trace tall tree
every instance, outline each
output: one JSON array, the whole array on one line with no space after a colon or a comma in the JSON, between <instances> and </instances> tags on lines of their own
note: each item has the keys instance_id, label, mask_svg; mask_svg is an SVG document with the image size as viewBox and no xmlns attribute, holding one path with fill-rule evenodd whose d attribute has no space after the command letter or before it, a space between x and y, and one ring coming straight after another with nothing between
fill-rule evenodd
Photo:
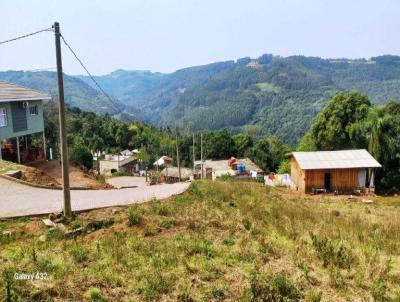
<instances>
[{"instance_id":1,"label":"tall tree","mask_svg":"<svg viewBox=\"0 0 400 302\"><path fill-rule=\"evenodd\" d=\"M311 135L317 149L320 150L334 150L343 149L366 148L368 139L365 130L364 124L367 118L371 104L367 96L357 92L344 93L340 92L329 101L321 113L318 114L311 128Z\"/></svg>"}]
</instances>

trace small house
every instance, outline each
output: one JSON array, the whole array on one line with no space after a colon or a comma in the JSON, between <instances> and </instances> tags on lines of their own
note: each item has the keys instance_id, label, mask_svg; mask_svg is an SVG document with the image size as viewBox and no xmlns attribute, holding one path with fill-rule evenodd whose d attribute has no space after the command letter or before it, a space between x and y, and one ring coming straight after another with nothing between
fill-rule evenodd
<instances>
[{"instance_id":1,"label":"small house","mask_svg":"<svg viewBox=\"0 0 400 302\"><path fill-rule=\"evenodd\" d=\"M363 190L367 187L374 190L374 181L375 169L382 167L367 150L360 150L326 151L308 152L295 152L291 153L291 179L293 183L294 189L306 193L311 193L316 191L346 193L352 193L356 190Z\"/></svg>"},{"instance_id":2,"label":"small house","mask_svg":"<svg viewBox=\"0 0 400 302\"><path fill-rule=\"evenodd\" d=\"M113 173L120 172L133 173L135 172L135 168L137 164L137 160L136 158L132 156L119 155L113 155L107 154L104 159L101 159L99 163L99 168L100 174L106 175L110 175Z\"/></svg>"},{"instance_id":3,"label":"small house","mask_svg":"<svg viewBox=\"0 0 400 302\"><path fill-rule=\"evenodd\" d=\"M158 160L153 163L154 166L161 167L167 167L172 166L173 159L171 157L167 156L163 156L158 159Z\"/></svg>"},{"instance_id":4,"label":"small house","mask_svg":"<svg viewBox=\"0 0 400 302\"><path fill-rule=\"evenodd\" d=\"M166 183L174 183L179 182L179 169L176 167L166 167L161 171L160 176L161 181L165 182ZM181 181L189 180L194 174L192 169L181 167L180 169L181 177Z\"/></svg>"},{"instance_id":5,"label":"small house","mask_svg":"<svg viewBox=\"0 0 400 302\"><path fill-rule=\"evenodd\" d=\"M10 83L4 81L0 81L0 159L4 159L18 161L19 163L46 159L46 149L44 132L43 101L52 99L49 96L34 90ZM32 136L42 133L42 147L32 147Z\"/></svg>"},{"instance_id":6,"label":"small house","mask_svg":"<svg viewBox=\"0 0 400 302\"><path fill-rule=\"evenodd\" d=\"M209 178L215 179L224 175L238 176L245 177L257 177L263 174L263 170L248 158L244 158L238 159L231 157L230 159L220 160L207 160L203 161L203 173L204 177ZM195 164L196 170L201 170L201 161L196 161Z\"/></svg>"}]
</instances>

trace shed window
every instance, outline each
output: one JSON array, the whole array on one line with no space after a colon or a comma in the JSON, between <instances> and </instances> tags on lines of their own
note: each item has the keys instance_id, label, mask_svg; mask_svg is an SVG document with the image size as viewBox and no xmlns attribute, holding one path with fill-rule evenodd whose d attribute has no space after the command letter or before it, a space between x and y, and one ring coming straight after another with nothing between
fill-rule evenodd
<instances>
[{"instance_id":1,"label":"shed window","mask_svg":"<svg viewBox=\"0 0 400 302\"><path fill-rule=\"evenodd\" d=\"M30 113L30 115L38 115L38 106L36 105L29 107Z\"/></svg>"},{"instance_id":2,"label":"shed window","mask_svg":"<svg viewBox=\"0 0 400 302\"><path fill-rule=\"evenodd\" d=\"M0 108L0 127L4 127L7 126L7 112L5 108Z\"/></svg>"}]
</instances>

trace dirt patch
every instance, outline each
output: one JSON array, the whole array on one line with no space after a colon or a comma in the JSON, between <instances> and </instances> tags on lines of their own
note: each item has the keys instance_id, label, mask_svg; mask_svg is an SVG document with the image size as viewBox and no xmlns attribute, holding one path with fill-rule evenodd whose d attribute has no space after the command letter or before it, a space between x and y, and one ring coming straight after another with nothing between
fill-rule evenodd
<instances>
[{"instance_id":1,"label":"dirt patch","mask_svg":"<svg viewBox=\"0 0 400 302\"><path fill-rule=\"evenodd\" d=\"M45 228L43 222L39 220L35 220L33 221L29 221L25 226L25 232L28 234L34 235L41 234Z\"/></svg>"},{"instance_id":2,"label":"dirt patch","mask_svg":"<svg viewBox=\"0 0 400 302\"><path fill-rule=\"evenodd\" d=\"M36 169L36 168L5 161L0 161L0 174L10 170L20 170L22 173L21 180L34 184L40 185L51 186L60 186L60 183L52 177L48 175L43 171Z\"/></svg>"},{"instance_id":3,"label":"dirt patch","mask_svg":"<svg viewBox=\"0 0 400 302\"><path fill-rule=\"evenodd\" d=\"M52 177L48 175L43 171L40 170L33 167L31 167L19 165L18 167L22 172L22 177L21 179L25 181L30 183L48 186L54 187L58 187L61 185L60 184L57 180Z\"/></svg>"},{"instance_id":4,"label":"dirt patch","mask_svg":"<svg viewBox=\"0 0 400 302\"><path fill-rule=\"evenodd\" d=\"M109 189L114 187L105 183L101 183L97 181L94 175L86 171L79 167L70 164L69 168L70 186L73 187L86 188L105 189ZM59 161L49 161L47 162L39 162L31 163L30 166L35 168L41 171L50 177L54 179L60 184L62 183L62 170L61 165Z\"/></svg>"}]
</instances>

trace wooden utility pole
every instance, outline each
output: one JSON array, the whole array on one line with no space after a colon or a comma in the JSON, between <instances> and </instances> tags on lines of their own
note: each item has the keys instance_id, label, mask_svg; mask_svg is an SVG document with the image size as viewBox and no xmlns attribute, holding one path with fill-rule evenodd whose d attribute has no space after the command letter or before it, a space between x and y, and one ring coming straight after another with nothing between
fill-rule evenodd
<instances>
[{"instance_id":1,"label":"wooden utility pole","mask_svg":"<svg viewBox=\"0 0 400 302\"><path fill-rule=\"evenodd\" d=\"M156 161L157 159L156 163L157 169L157 173L159 170L159 155L157 152L156 157Z\"/></svg>"},{"instance_id":2,"label":"wooden utility pole","mask_svg":"<svg viewBox=\"0 0 400 302\"><path fill-rule=\"evenodd\" d=\"M181 180L181 171L180 166L179 151L178 142L178 138L177 127L176 129L176 149L177 161L178 173L179 183Z\"/></svg>"},{"instance_id":3,"label":"wooden utility pole","mask_svg":"<svg viewBox=\"0 0 400 302\"><path fill-rule=\"evenodd\" d=\"M59 97L59 115L60 131L61 151L62 173L63 190L64 206L64 214L67 218L72 216L71 203L70 193L69 174L69 166L67 144L66 136L65 115L64 92L63 78L62 63L61 50L60 35L60 27L58 22L55 22L53 26L55 34L56 57L57 65L58 91Z\"/></svg>"},{"instance_id":4,"label":"wooden utility pole","mask_svg":"<svg viewBox=\"0 0 400 302\"><path fill-rule=\"evenodd\" d=\"M204 177L203 166L203 134L201 131L201 179L205 178Z\"/></svg>"},{"instance_id":5,"label":"wooden utility pole","mask_svg":"<svg viewBox=\"0 0 400 302\"><path fill-rule=\"evenodd\" d=\"M195 135L193 132L193 170L195 173L195 166L196 168L195 159Z\"/></svg>"}]
</instances>

